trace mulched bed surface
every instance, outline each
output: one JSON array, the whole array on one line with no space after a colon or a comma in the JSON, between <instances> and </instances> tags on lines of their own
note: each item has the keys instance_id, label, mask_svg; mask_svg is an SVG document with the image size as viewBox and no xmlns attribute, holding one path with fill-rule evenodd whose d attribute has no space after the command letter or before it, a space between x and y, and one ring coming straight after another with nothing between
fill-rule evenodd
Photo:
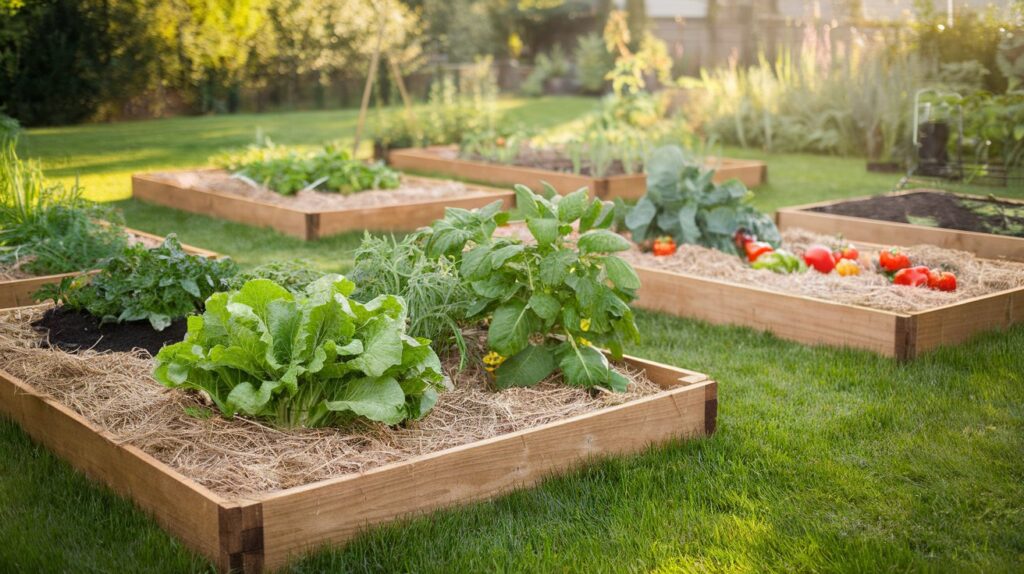
<instances>
[{"instance_id":1,"label":"mulched bed surface","mask_svg":"<svg viewBox=\"0 0 1024 574\"><path fill-rule=\"evenodd\" d=\"M71 310L61 307L55 307L46 311L42 317L31 325L43 335L44 346L50 346L71 352L83 350L126 352L136 349L144 349L154 356L164 345L182 341L187 331L187 319L179 319L162 331L155 331L148 321L138 321L119 324L111 323L101 326L100 320L87 313Z\"/></svg>"},{"instance_id":2,"label":"mulched bed surface","mask_svg":"<svg viewBox=\"0 0 1024 574\"><path fill-rule=\"evenodd\" d=\"M991 228L1004 228L1004 223L999 216L983 217L962 204L960 198L955 195L939 192L918 192L895 196L878 196L863 200L849 201L810 209L811 211L901 223L909 223L908 216L933 218L941 228L986 233L991 233ZM1019 204L978 198L979 201L1019 208ZM1024 224L1024 218L1011 218L1018 224Z\"/></svg>"}]
</instances>

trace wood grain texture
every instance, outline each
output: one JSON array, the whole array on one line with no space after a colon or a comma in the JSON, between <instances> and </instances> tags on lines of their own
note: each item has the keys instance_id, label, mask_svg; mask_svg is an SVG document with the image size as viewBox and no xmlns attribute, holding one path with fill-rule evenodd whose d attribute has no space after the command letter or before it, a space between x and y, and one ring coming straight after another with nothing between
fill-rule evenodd
<instances>
[{"instance_id":1,"label":"wood grain texture","mask_svg":"<svg viewBox=\"0 0 1024 574\"><path fill-rule=\"evenodd\" d=\"M593 196L606 200L620 199L638 199L646 193L646 176L642 174L613 176L597 178L529 167L506 165L447 157L455 146L431 146L424 148L409 148L389 151L387 157L390 164L395 168L482 182L493 185L506 185L522 184L538 191L545 182L551 185L561 194L567 194L587 186ZM709 158L709 164L719 167L712 181L718 183L737 178L750 188L766 182L767 168L764 162L726 158Z\"/></svg>"},{"instance_id":2,"label":"wood grain texture","mask_svg":"<svg viewBox=\"0 0 1024 574\"><path fill-rule=\"evenodd\" d=\"M369 526L462 503L487 499L514 489L525 487L597 457L638 452L656 443L677 438L699 436L713 432L717 408L716 384L699 374L658 364L650 376L669 390L650 397L516 433L512 433L379 468L364 473L287 490L262 498L265 567L272 569L284 565L293 556L324 543L344 543ZM637 362L633 365L656 365L648 362ZM687 385L685 380L699 380Z\"/></svg>"},{"instance_id":3,"label":"wood grain texture","mask_svg":"<svg viewBox=\"0 0 1024 574\"><path fill-rule=\"evenodd\" d=\"M132 177L133 197L143 201L259 227L267 227L300 239L313 240L335 234L359 230L384 231L409 231L429 224L442 216L446 207L476 208L501 199L508 208L514 206L514 194L509 191L471 185L464 196L370 207L312 211L269 203L195 186L190 187L180 186L151 174L137 174ZM412 183L428 181L421 178L405 177Z\"/></svg>"},{"instance_id":4,"label":"wood grain texture","mask_svg":"<svg viewBox=\"0 0 1024 574\"><path fill-rule=\"evenodd\" d=\"M896 323L899 314L782 293L688 275L641 267L636 267L642 285L634 306L717 324L737 325L771 332L782 338L808 344L820 344L868 349L886 356L897 356Z\"/></svg>"},{"instance_id":5,"label":"wood grain texture","mask_svg":"<svg viewBox=\"0 0 1024 574\"><path fill-rule=\"evenodd\" d=\"M33 438L91 478L103 483L119 494L131 499L166 529L195 551L214 560L220 556L220 509L224 501L206 488L184 477L169 467L135 447L120 444L108 433L96 427L65 406L40 394L30 386L4 371L0 371L0 412L14 420Z\"/></svg>"},{"instance_id":6,"label":"wood grain texture","mask_svg":"<svg viewBox=\"0 0 1024 574\"><path fill-rule=\"evenodd\" d=\"M0 309L12 308L37 304L32 295L45 285L60 283L62 279L86 272L87 271L51 275L4 281L0 281ZM217 253L182 243L182 248L189 253L211 258L220 257ZM133 229L125 228L126 232L136 236L149 238L158 241L163 241L163 237Z\"/></svg>"},{"instance_id":7,"label":"wood grain texture","mask_svg":"<svg viewBox=\"0 0 1024 574\"><path fill-rule=\"evenodd\" d=\"M776 221L780 230L797 228L828 235L842 234L844 238L855 241L868 241L879 244L909 246L921 244L929 244L944 248L966 251L983 258L1024 261L1024 238L1013 237L984 233L931 227L809 211L813 208L871 198L866 196L862 197L816 203L779 209L776 213ZM898 195L918 192L923 190L912 190L889 195Z\"/></svg>"},{"instance_id":8,"label":"wood grain texture","mask_svg":"<svg viewBox=\"0 0 1024 574\"><path fill-rule=\"evenodd\" d=\"M981 332L1008 328L1013 325L1024 321L1024 288L1018 288L991 295L976 298L962 302L915 314L915 352L921 353L942 346L961 344Z\"/></svg>"}]
</instances>

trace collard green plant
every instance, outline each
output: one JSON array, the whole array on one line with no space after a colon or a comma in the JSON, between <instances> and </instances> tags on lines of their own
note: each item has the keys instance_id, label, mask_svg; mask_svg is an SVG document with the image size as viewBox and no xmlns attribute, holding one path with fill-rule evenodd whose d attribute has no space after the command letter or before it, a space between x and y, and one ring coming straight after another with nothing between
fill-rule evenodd
<instances>
[{"instance_id":1,"label":"collard green plant","mask_svg":"<svg viewBox=\"0 0 1024 574\"><path fill-rule=\"evenodd\" d=\"M173 234L167 237L161 246L149 249L140 244L127 247L122 253L106 262L98 274L92 277L83 276L65 279L57 286L42 289L37 297L51 298L69 308L87 312L105 323L148 320L155 331L161 331L176 320L203 309L203 302L213 293L227 288L229 279L236 273L236 265L229 259L210 259L185 252Z\"/></svg>"},{"instance_id":2,"label":"collard green plant","mask_svg":"<svg viewBox=\"0 0 1024 574\"><path fill-rule=\"evenodd\" d=\"M316 189L340 193L346 195L372 189L394 189L400 185L400 174L379 162L370 164L352 158L347 150L331 144L311 153L299 151L291 148L275 146L272 142L266 141L261 144L252 146L243 152L224 154L214 158L214 162L240 176L250 179L283 195L292 195L304 189Z\"/></svg>"},{"instance_id":3,"label":"collard green plant","mask_svg":"<svg viewBox=\"0 0 1024 574\"><path fill-rule=\"evenodd\" d=\"M640 339L630 307L640 280L628 262L612 254L630 248L629 241L607 229L614 219L612 204L589 199L586 189L561 197L548 187L546 196L537 195L524 186L516 186L517 206L534 241L528 243L513 237L494 237L495 229L509 221L509 214L500 211L501 201L479 210L448 209L445 217L423 233L428 257L448 257L458 262L461 277L470 287L474 296L467 317L488 320L488 344L494 354L490 357L498 388L534 385L560 369L566 384L584 387L602 387L624 392L628 381L611 368L605 356L594 346L606 347L616 359L622 356L624 342ZM574 232L580 234L574 241L570 238Z\"/></svg>"},{"instance_id":4,"label":"collard green plant","mask_svg":"<svg viewBox=\"0 0 1024 574\"><path fill-rule=\"evenodd\" d=\"M762 240L777 246L782 241L777 228L769 216L759 212L749 204L749 190L740 182L734 179L721 184L712 183L714 172L687 158L679 146L665 146L654 151L647 164L647 192L627 214L624 221L635 242L639 243L669 234L679 243L697 244L738 255L734 239L735 232L742 227Z\"/></svg>"},{"instance_id":5,"label":"collard green plant","mask_svg":"<svg viewBox=\"0 0 1024 574\"><path fill-rule=\"evenodd\" d=\"M184 341L163 348L157 355L153 378L166 385L206 392L224 416L230 417L238 413L263 419L282 427L316 427L343 424L359 417L392 425L426 416L447 384L439 360L427 340L406 335L406 308L402 298L386 294L363 304L349 298L355 284L338 275L326 275L297 295L267 279L252 280L236 291L216 293L207 300L204 314L190 317Z\"/></svg>"},{"instance_id":6,"label":"collard green plant","mask_svg":"<svg viewBox=\"0 0 1024 574\"><path fill-rule=\"evenodd\" d=\"M72 272L90 269L102 260L119 252L126 245L126 239L115 213L86 201L77 185L70 188L47 182L37 162L21 160L16 153L14 141L0 141L0 264L15 266L32 274L41 275Z\"/></svg>"}]
</instances>

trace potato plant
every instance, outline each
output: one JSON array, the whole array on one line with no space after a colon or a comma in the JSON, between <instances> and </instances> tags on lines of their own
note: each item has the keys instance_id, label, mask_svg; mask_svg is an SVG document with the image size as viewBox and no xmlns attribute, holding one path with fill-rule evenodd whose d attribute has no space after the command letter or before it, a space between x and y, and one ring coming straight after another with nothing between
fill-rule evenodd
<instances>
[{"instance_id":1,"label":"potato plant","mask_svg":"<svg viewBox=\"0 0 1024 574\"><path fill-rule=\"evenodd\" d=\"M494 236L495 229L509 221L509 214L500 210L500 201L477 211L451 209L425 233L427 255L434 257L446 256L458 262L461 279L469 285L472 293L468 317L489 322L487 340L492 353L485 357L499 388L534 385L560 369L566 384L626 391L627 379L612 370L600 347L607 347L614 358L621 358L624 342L640 340L630 305L641 282L628 262L612 254L630 248L630 242L608 229L613 221L613 205L589 199L586 189L561 197L549 187L544 197L523 186L516 186L517 206L534 241Z\"/></svg>"}]
</instances>

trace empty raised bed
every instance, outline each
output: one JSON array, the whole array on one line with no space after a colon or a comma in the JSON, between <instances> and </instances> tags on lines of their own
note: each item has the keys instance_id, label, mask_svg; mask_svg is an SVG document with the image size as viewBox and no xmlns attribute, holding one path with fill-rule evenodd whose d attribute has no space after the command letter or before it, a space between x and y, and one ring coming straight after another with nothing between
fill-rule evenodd
<instances>
[{"instance_id":1,"label":"empty raised bed","mask_svg":"<svg viewBox=\"0 0 1024 574\"><path fill-rule=\"evenodd\" d=\"M408 231L430 223L443 215L445 207L477 208L497 200L503 201L510 208L514 200L511 192L455 182L404 176L398 189L369 190L349 195L311 190L301 191L294 195L283 195L239 178L219 168L183 171L137 174L132 177L132 196L142 201L255 226L267 227L298 238L312 240L331 235L360 230L387 231Z\"/></svg>"},{"instance_id":2,"label":"empty raised bed","mask_svg":"<svg viewBox=\"0 0 1024 574\"><path fill-rule=\"evenodd\" d=\"M956 270L961 284L957 292L947 293L918 288L890 285L883 275L876 274L853 278L819 274L813 270L802 274L784 275L753 269L733 255L697 246L681 246L676 255L661 257L635 251L624 255L635 266L642 283L635 306L718 324L739 325L772 332L782 338L810 344L818 344L865 349L904 360L943 345L958 344L983 331L1008 327L1024 321L1024 264L978 259L967 253L928 246L908 247L911 257L924 264ZM786 245L798 252L809 244L829 241L821 236L791 229L783 233ZM873 261L882 247L860 243L862 261Z\"/></svg>"},{"instance_id":3,"label":"empty raised bed","mask_svg":"<svg viewBox=\"0 0 1024 574\"><path fill-rule=\"evenodd\" d=\"M33 296L42 286L58 283L64 278L76 275L87 270L71 273L56 274L40 276L35 276L15 268L9 269L0 269L0 309L31 305L35 303ZM149 247L160 245L163 241L163 237L132 229L124 229L130 241L143 244ZM217 253L188 245L182 245L183 249L190 253L210 257L216 257Z\"/></svg>"},{"instance_id":4,"label":"empty raised bed","mask_svg":"<svg viewBox=\"0 0 1024 574\"><path fill-rule=\"evenodd\" d=\"M599 393L548 383L533 388L514 389L480 417L466 417L464 407L491 392L477 375L463 374L453 390L442 393L435 409L416 425L394 429L371 424L356 440L344 429L275 430L240 417L228 419L193 414L208 408L197 395L165 389L150 378L152 360L146 355L119 352L70 354L56 349L32 346L41 337L30 326L45 309L36 307L2 312L0 335L0 411L17 421L30 435L82 471L133 500L186 545L215 562L222 571L258 572L280 568L291 558L323 544L344 542L371 526L399 518L490 497L535 483L596 457L634 453L664 441L710 434L715 430L717 408L716 383L698 373L629 357L619 368L633 381L628 394ZM451 438L451 421L464 421L459 437L433 448L430 441L442 433ZM561 405L541 419L533 413L545 403ZM383 439L389 444L383 457L370 452ZM492 415L498 416L498 425L477 428Z\"/></svg>"},{"instance_id":5,"label":"empty raised bed","mask_svg":"<svg viewBox=\"0 0 1024 574\"><path fill-rule=\"evenodd\" d=\"M494 185L506 185L523 184L534 189L540 189L545 181L561 193L570 193L586 186L595 197L608 200L617 198L628 199L638 199L646 193L646 176L642 174L616 174L603 177L594 177L573 173L567 159L548 164L538 161L536 165L505 165L460 158L457 149L452 146L433 146L433 147L392 150L387 153L388 162L396 168L434 175L452 177ZM766 182L767 170L764 162L723 158L713 158L708 165L716 169L715 182L722 182L737 178L750 188Z\"/></svg>"},{"instance_id":6,"label":"empty raised bed","mask_svg":"<svg viewBox=\"0 0 1024 574\"><path fill-rule=\"evenodd\" d=\"M990 198L923 189L875 196L822 202L780 209L775 216L780 229L799 228L821 233L840 234L851 240L900 245L928 244L967 251L985 258L1024 261L1024 202L999 198Z\"/></svg>"}]
</instances>

